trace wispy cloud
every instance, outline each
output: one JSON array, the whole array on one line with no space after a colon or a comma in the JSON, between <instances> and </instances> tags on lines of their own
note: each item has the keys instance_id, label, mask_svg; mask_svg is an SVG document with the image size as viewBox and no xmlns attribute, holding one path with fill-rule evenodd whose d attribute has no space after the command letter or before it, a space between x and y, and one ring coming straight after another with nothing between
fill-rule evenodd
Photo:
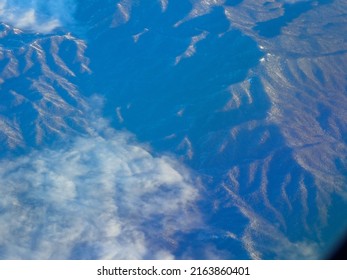
<instances>
[{"instance_id":1,"label":"wispy cloud","mask_svg":"<svg viewBox=\"0 0 347 280\"><path fill-rule=\"evenodd\" d=\"M176 233L183 232L193 228L199 224L200 219L193 206L198 198L198 184L193 181L188 171L172 158L165 156L154 156L144 148L132 141L128 134L112 132L103 137L99 135L84 138L78 138L67 148L61 149L36 151L22 157L0 162L0 259L64 259L73 258L114 259L173 258L171 240Z\"/></svg>"},{"instance_id":2,"label":"wispy cloud","mask_svg":"<svg viewBox=\"0 0 347 280\"><path fill-rule=\"evenodd\" d=\"M74 10L74 0L33 0L29 1L7 0L0 0L0 21L10 24L18 28L35 32L44 33L48 33L59 27L63 26L72 21L72 14Z\"/></svg>"}]
</instances>

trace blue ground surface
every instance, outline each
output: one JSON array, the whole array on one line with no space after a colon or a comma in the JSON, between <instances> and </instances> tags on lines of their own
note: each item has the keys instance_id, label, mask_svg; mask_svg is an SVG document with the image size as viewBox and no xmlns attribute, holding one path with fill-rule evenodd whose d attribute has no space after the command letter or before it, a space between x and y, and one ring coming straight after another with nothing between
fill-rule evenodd
<instances>
[{"instance_id":1,"label":"blue ground surface","mask_svg":"<svg viewBox=\"0 0 347 280\"><path fill-rule=\"evenodd\" d=\"M4 259L136 259L167 258L192 259L317 259L326 257L347 227L344 215L346 211L347 106L346 91L346 4L342 1L206 1L202 0L186 1L61 1L33 1L27 5L8 0L0 14L1 27L0 58L0 124L1 132L0 193L3 198L0 207L0 257Z\"/></svg>"}]
</instances>

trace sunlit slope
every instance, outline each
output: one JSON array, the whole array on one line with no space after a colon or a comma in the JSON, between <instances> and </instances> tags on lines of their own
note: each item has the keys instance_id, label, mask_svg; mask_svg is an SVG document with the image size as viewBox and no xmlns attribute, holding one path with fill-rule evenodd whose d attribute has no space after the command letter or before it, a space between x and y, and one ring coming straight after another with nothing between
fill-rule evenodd
<instances>
[{"instance_id":1,"label":"sunlit slope","mask_svg":"<svg viewBox=\"0 0 347 280\"><path fill-rule=\"evenodd\" d=\"M46 36L29 34L4 24L2 24L0 52L1 56L1 111L0 115L2 146L2 150L35 146L56 139L63 138L75 133L83 131L85 127L83 114L85 113L86 105L80 95L77 85L84 73L89 73L88 60L84 55L86 46L84 42L69 35L56 35Z\"/></svg>"}]
</instances>

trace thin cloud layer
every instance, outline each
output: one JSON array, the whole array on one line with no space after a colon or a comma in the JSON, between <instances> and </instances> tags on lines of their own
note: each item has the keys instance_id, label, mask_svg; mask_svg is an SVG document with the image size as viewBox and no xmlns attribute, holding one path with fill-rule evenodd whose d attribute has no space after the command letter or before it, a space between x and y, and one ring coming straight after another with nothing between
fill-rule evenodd
<instances>
[{"instance_id":1,"label":"thin cloud layer","mask_svg":"<svg viewBox=\"0 0 347 280\"><path fill-rule=\"evenodd\" d=\"M62 150L48 150L36 151L20 158L0 162L0 259L68 259L72 258L111 259L173 258L174 242L174 234L187 231L197 226L200 222L199 216L194 210L194 204L198 198L198 184L193 182L188 171L181 167L172 159L166 156L154 157L142 147L132 142L126 134L113 132L111 136L106 137L96 136L76 139L70 147Z\"/></svg>"},{"instance_id":2,"label":"thin cloud layer","mask_svg":"<svg viewBox=\"0 0 347 280\"><path fill-rule=\"evenodd\" d=\"M72 15L75 5L73 0L33 0L29 1L7 0L0 0L0 21L12 25L17 28L40 33L50 33L55 29L64 25L72 22Z\"/></svg>"}]
</instances>

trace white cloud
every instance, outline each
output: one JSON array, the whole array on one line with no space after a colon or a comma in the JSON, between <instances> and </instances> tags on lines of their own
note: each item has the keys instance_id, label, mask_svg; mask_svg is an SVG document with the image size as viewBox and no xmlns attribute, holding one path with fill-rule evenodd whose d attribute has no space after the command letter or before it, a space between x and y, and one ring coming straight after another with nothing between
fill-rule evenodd
<instances>
[{"instance_id":1,"label":"white cloud","mask_svg":"<svg viewBox=\"0 0 347 280\"><path fill-rule=\"evenodd\" d=\"M33 0L29 1L7 0L0 0L0 21L12 25L17 28L42 33L48 33L59 27L72 22L72 14L74 11L74 0Z\"/></svg>"},{"instance_id":2,"label":"white cloud","mask_svg":"<svg viewBox=\"0 0 347 280\"><path fill-rule=\"evenodd\" d=\"M157 258L173 258L171 240L176 233L187 231L199 225L200 221L199 214L194 211L194 204L198 198L198 190L199 184L193 181L187 170L174 160L166 156L153 156L145 149L132 141L127 134L112 132L108 137L102 137L97 135L86 138L78 138L67 149L35 151L26 156L0 162L0 259L62 259L75 258L128 259Z\"/></svg>"}]
</instances>

